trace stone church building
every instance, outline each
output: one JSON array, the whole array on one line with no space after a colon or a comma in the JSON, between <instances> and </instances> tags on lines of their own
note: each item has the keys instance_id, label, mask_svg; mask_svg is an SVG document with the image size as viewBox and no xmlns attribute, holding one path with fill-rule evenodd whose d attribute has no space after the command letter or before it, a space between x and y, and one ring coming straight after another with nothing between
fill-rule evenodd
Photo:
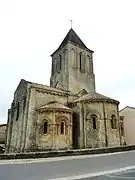
<instances>
[{"instance_id":1,"label":"stone church building","mask_svg":"<svg viewBox=\"0 0 135 180\"><path fill-rule=\"evenodd\" d=\"M94 51L88 49L73 29L71 28L57 50L51 55L52 59L52 67L50 81L50 86L29 82L23 79L20 82L14 94L14 98L11 107L8 111L8 116L6 144L6 153L13 152L40 151L60 149L93 148L119 146L123 144L123 133L121 133L121 122L119 116L119 102L113 99L96 92L95 83L95 76L93 68L93 55Z\"/></svg>"}]
</instances>

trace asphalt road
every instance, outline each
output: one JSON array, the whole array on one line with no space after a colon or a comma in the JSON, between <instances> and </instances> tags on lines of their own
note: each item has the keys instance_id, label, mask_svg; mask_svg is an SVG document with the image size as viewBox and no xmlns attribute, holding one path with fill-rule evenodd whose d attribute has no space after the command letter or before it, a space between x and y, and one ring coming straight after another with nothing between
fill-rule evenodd
<instances>
[{"instance_id":1,"label":"asphalt road","mask_svg":"<svg viewBox=\"0 0 135 180\"><path fill-rule=\"evenodd\" d=\"M43 162L37 162L29 163L25 164L23 161L23 164L1 164L0 167L0 180L44 180L60 178L68 179L69 176L75 176L87 174L94 173L122 168L129 166L135 166L135 151L130 151L132 152L127 152L109 155L91 156L83 156L75 157L75 159L69 159L65 158L65 160L57 159L53 161L49 161ZM130 179L134 178L135 180L135 170L131 170L133 171L127 171L128 175L120 173L121 174L116 174L106 175L98 177L90 178L81 178L84 180L107 180L114 179L116 180L116 177L110 177L113 176L123 176L121 177L127 176L132 177L128 179Z\"/></svg>"},{"instance_id":2,"label":"asphalt road","mask_svg":"<svg viewBox=\"0 0 135 180\"><path fill-rule=\"evenodd\" d=\"M118 173L116 173L108 175L101 176L90 178L84 178L80 180L121 180L119 179L124 180L135 180L135 169L129 171Z\"/></svg>"}]
</instances>

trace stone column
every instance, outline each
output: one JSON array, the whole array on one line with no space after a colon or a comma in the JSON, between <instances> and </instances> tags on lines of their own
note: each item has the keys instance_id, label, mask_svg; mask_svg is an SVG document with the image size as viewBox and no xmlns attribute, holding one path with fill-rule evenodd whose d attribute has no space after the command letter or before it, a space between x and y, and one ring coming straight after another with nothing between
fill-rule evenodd
<instances>
[{"instance_id":1,"label":"stone column","mask_svg":"<svg viewBox=\"0 0 135 180\"><path fill-rule=\"evenodd\" d=\"M83 130L84 132L84 148L86 148L87 144L87 134L86 127L87 129L86 120L86 110L84 104L83 105L84 110L83 114L83 118L84 124L83 122L84 126Z\"/></svg>"},{"instance_id":2,"label":"stone column","mask_svg":"<svg viewBox=\"0 0 135 180\"><path fill-rule=\"evenodd\" d=\"M120 122L119 109L117 104L117 113L118 125L118 132L119 130L118 134L119 132L119 137L120 145L121 147L122 143L121 132Z\"/></svg>"},{"instance_id":3,"label":"stone column","mask_svg":"<svg viewBox=\"0 0 135 180\"><path fill-rule=\"evenodd\" d=\"M107 119L107 115L106 117L107 112L106 114L105 102L103 102L103 117L104 121L105 135L105 146L108 147L108 138L107 125L106 121Z\"/></svg>"},{"instance_id":4,"label":"stone column","mask_svg":"<svg viewBox=\"0 0 135 180\"><path fill-rule=\"evenodd\" d=\"M26 130L25 135L25 145L24 149L27 150L34 150L34 149L36 145L36 114L35 110L36 96L35 98L36 94L36 89L32 87L31 86L30 91L29 103L28 107L27 112L28 110L27 114L28 112L28 117L26 118L26 122L25 126Z\"/></svg>"},{"instance_id":5,"label":"stone column","mask_svg":"<svg viewBox=\"0 0 135 180\"><path fill-rule=\"evenodd\" d=\"M83 124L84 120L84 113L83 106L84 105L80 104L80 114L79 112L80 116L79 120L80 130L79 143L79 145L80 149L84 148L84 122Z\"/></svg>"}]
</instances>

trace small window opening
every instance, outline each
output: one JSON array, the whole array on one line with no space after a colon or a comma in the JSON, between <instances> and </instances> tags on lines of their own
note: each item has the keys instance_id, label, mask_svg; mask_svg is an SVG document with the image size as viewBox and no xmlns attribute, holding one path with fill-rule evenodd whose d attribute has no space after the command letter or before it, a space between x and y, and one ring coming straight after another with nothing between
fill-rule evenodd
<instances>
[{"instance_id":1,"label":"small window opening","mask_svg":"<svg viewBox=\"0 0 135 180\"><path fill-rule=\"evenodd\" d=\"M62 68L62 55L60 53L59 58L59 63L60 61L59 66L60 71Z\"/></svg>"},{"instance_id":2,"label":"small window opening","mask_svg":"<svg viewBox=\"0 0 135 180\"><path fill-rule=\"evenodd\" d=\"M48 122L45 122L44 125L44 134L47 134L48 130Z\"/></svg>"},{"instance_id":3,"label":"small window opening","mask_svg":"<svg viewBox=\"0 0 135 180\"><path fill-rule=\"evenodd\" d=\"M92 115L92 121L93 129L97 129L97 119L95 115Z\"/></svg>"},{"instance_id":4,"label":"small window opening","mask_svg":"<svg viewBox=\"0 0 135 180\"><path fill-rule=\"evenodd\" d=\"M111 118L111 127L112 129L116 129L116 119L115 115L112 115Z\"/></svg>"},{"instance_id":5,"label":"small window opening","mask_svg":"<svg viewBox=\"0 0 135 180\"><path fill-rule=\"evenodd\" d=\"M17 106L17 110L16 121L19 119L19 111L20 105L18 101Z\"/></svg>"},{"instance_id":6,"label":"small window opening","mask_svg":"<svg viewBox=\"0 0 135 180\"><path fill-rule=\"evenodd\" d=\"M61 122L60 129L60 133L63 134L64 134L64 122Z\"/></svg>"},{"instance_id":7,"label":"small window opening","mask_svg":"<svg viewBox=\"0 0 135 180\"><path fill-rule=\"evenodd\" d=\"M79 55L80 63L80 70L82 70L82 55L81 51Z\"/></svg>"}]
</instances>

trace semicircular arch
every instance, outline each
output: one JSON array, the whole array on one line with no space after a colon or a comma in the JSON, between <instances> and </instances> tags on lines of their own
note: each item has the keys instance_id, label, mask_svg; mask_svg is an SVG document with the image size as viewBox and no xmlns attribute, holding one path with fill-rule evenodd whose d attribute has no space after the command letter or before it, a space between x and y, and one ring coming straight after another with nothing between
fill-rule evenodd
<instances>
[{"instance_id":1,"label":"semicircular arch","mask_svg":"<svg viewBox=\"0 0 135 180\"><path fill-rule=\"evenodd\" d=\"M58 118L57 116L56 123L56 124L60 124L62 121L66 123L67 125L69 123L69 119L65 116L59 116Z\"/></svg>"},{"instance_id":2,"label":"semicircular arch","mask_svg":"<svg viewBox=\"0 0 135 180\"><path fill-rule=\"evenodd\" d=\"M96 110L90 110L86 115L86 120L91 119L92 114L93 115L96 115L98 119L101 119L101 117L100 113Z\"/></svg>"},{"instance_id":3,"label":"semicircular arch","mask_svg":"<svg viewBox=\"0 0 135 180\"><path fill-rule=\"evenodd\" d=\"M111 119L112 115L116 115L115 116L117 119L117 114L115 110L110 111L107 115L107 118L110 119Z\"/></svg>"},{"instance_id":4,"label":"semicircular arch","mask_svg":"<svg viewBox=\"0 0 135 180\"><path fill-rule=\"evenodd\" d=\"M45 123L47 120L48 124L52 124L52 123L51 119L46 116L44 116L43 118L42 116L41 122L44 123Z\"/></svg>"}]
</instances>

